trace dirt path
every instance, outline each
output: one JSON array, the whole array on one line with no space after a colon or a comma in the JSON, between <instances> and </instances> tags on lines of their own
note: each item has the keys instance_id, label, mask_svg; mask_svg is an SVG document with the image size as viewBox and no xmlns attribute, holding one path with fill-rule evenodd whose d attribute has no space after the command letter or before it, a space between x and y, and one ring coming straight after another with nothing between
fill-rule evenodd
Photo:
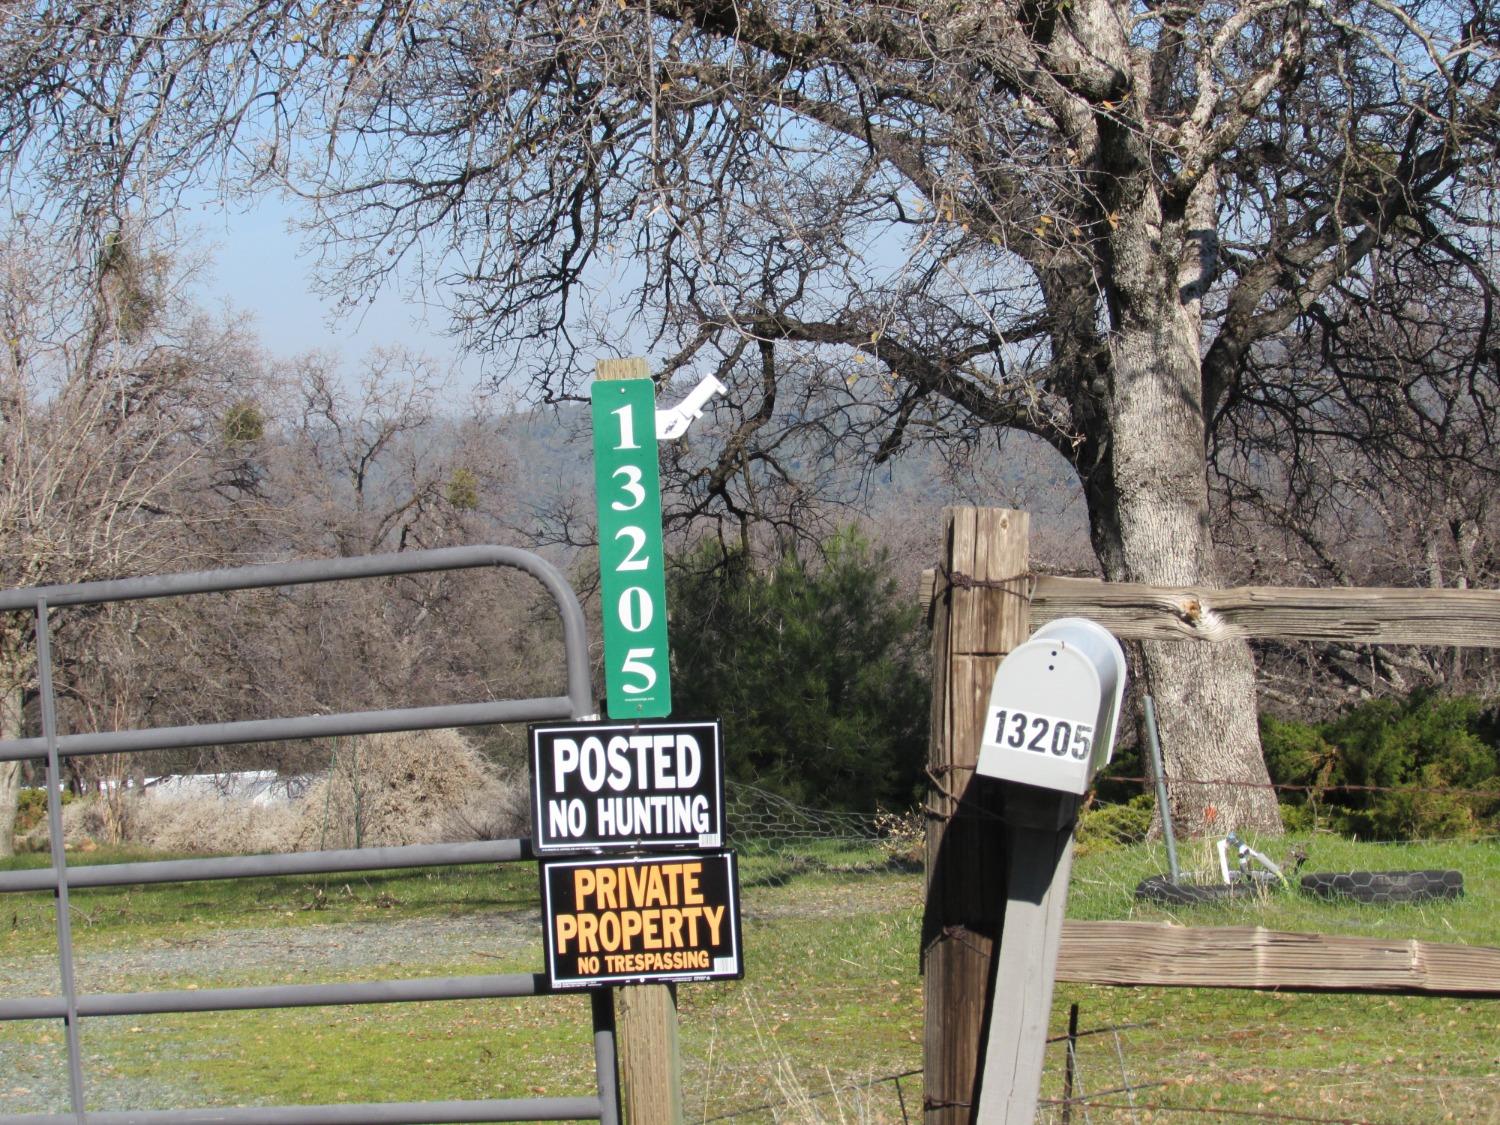
<instances>
[{"instance_id":1,"label":"dirt path","mask_svg":"<svg viewBox=\"0 0 1500 1125\"><path fill-rule=\"evenodd\" d=\"M534 909L458 917L224 929L186 940L159 939L137 947L77 953L76 975L80 992L147 991L193 984L219 986L274 980L314 982L348 976L404 977L493 956L506 958L540 942L540 918ZM61 1027L50 1020L0 1025L0 1113L62 1112L68 1107L65 1045ZM170 1109L202 1104L196 1092L154 1079L146 1083L113 1073L89 1044L90 1020L82 1023L86 1089L90 1109ZM30 955L0 961L0 995L53 996L60 992L57 958L49 955Z\"/></svg>"},{"instance_id":2,"label":"dirt path","mask_svg":"<svg viewBox=\"0 0 1500 1125\"><path fill-rule=\"evenodd\" d=\"M76 972L80 992L152 991L186 986L223 987L272 981L296 983L349 978L402 978L432 972L448 973L495 959L494 971L514 971L519 964L540 969L540 915L533 906L521 909L460 916L230 928L205 932L189 940L161 936L134 947L88 950L86 932L79 935ZM57 1022L0 1023L0 1113L64 1112L68 1104L64 1038ZM913 897L907 885L856 883L821 885L814 895L799 887L774 885L745 887L742 913L746 920L839 916L894 907ZM90 1049L89 1030L94 1021L82 1023L89 1108L121 1110L182 1108L202 1104L198 1092L153 1079L149 1083L109 1072L108 1060ZM0 996L40 996L60 993L56 955L34 954L0 960Z\"/></svg>"}]
</instances>

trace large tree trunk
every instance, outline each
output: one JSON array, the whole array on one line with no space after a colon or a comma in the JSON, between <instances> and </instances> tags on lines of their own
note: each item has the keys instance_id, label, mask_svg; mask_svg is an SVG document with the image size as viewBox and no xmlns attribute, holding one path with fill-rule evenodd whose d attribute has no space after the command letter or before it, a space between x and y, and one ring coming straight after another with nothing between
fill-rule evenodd
<instances>
[{"instance_id":1,"label":"large tree trunk","mask_svg":"<svg viewBox=\"0 0 1500 1125\"><path fill-rule=\"evenodd\" d=\"M1135 231L1123 224L1115 239L1115 274L1122 284L1113 294L1109 365L1113 378L1108 394L1109 441L1100 466L1086 478L1096 550L1109 580L1168 585L1219 584L1210 528L1201 391L1200 326L1192 282L1197 267L1188 230L1199 225L1180 220L1175 235L1187 249L1181 273L1161 272L1161 244L1174 238L1173 224L1164 222L1147 207L1138 213ZM1143 688L1155 698L1175 828L1188 836L1237 828L1280 834L1281 824L1258 738L1254 663L1247 645L1240 641L1216 643L1142 642Z\"/></svg>"},{"instance_id":2,"label":"large tree trunk","mask_svg":"<svg viewBox=\"0 0 1500 1125\"><path fill-rule=\"evenodd\" d=\"M1141 690L1154 698L1175 827L1180 834L1195 835L1238 828L1280 834L1281 824L1259 742L1254 664L1247 644L1240 640L1210 643L1186 640L1141 642ZM1206 524L1207 505L1201 461L1194 472L1173 469L1162 430L1166 421L1159 380L1135 379L1135 403L1119 416L1114 438L1115 481L1096 483L1091 499L1096 547L1109 579L1163 585L1215 585L1219 583Z\"/></svg>"},{"instance_id":3,"label":"large tree trunk","mask_svg":"<svg viewBox=\"0 0 1500 1125\"><path fill-rule=\"evenodd\" d=\"M8 857L15 854L15 832L21 781L21 763L17 761L0 761L0 856ZM23 697L20 689L0 690L0 739L16 739L23 736Z\"/></svg>"}]
</instances>

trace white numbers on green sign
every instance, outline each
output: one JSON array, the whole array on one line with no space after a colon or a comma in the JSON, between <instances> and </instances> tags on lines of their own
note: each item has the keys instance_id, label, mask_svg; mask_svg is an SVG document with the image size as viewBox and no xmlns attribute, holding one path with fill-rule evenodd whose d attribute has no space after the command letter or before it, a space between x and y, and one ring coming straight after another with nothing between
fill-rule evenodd
<instances>
[{"instance_id":1,"label":"white numbers on green sign","mask_svg":"<svg viewBox=\"0 0 1500 1125\"><path fill-rule=\"evenodd\" d=\"M630 540L630 545L625 557L616 564L616 569L620 571L638 571L648 569L648 559L642 554L646 546L647 536L641 528L627 525L616 532L615 539L626 538Z\"/></svg>"},{"instance_id":2,"label":"white numbers on green sign","mask_svg":"<svg viewBox=\"0 0 1500 1125\"><path fill-rule=\"evenodd\" d=\"M649 378L597 382L593 391L594 446L604 624L605 670L609 712L612 718L659 717L670 714L670 698L659 480L655 434L655 393Z\"/></svg>"},{"instance_id":3,"label":"white numbers on green sign","mask_svg":"<svg viewBox=\"0 0 1500 1125\"><path fill-rule=\"evenodd\" d=\"M619 420L620 443L615 446L615 450L636 450L641 447L634 441L634 424L633 409L627 406L611 411Z\"/></svg>"},{"instance_id":4,"label":"white numbers on green sign","mask_svg":"<svg viewBox=\"0 0 1500 1125\"><path fill-rule=\"evenodd\" d=\"M647 591L637 585L626 589L619 599L618 613L619 619L626 629L633 633L642 632L650 625L654 611L651 597Z\"/></svg>"},{"instance_id":5,"label":"white numbers on green sign","mask_svg":"<svg viewBox=\"0 0 1500 1125\"><path fill-rule=\"evenodd\" d=\"M641 677L641 683L625 683L622 690L629 695L639 695L651 690L657 684L657 674L653 665L649 662L655 652L651 648L634 648L628 650L621 669L628 675Z\"/></svg>"},{"instance_id":6,"label":"white numbers on green sign","mask_svg":"<svg viewBox=\"0 0 1500 1125\"><path fill-rule=\"evenodd\" d=\"M627 478L621 487L630 499L628 503L616 499L611 505L614 511L626 512L638 509L645 500L645 492L641 484L642 470L637 466L631 465L615 470L613 476L618 477L623 475Z\"/></svg>"}]
</instances>

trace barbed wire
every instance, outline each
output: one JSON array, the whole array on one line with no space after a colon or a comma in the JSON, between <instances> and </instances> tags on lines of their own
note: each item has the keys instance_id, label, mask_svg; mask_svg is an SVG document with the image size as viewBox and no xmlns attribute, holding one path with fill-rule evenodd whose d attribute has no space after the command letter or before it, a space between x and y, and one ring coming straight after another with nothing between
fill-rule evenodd
<instances>
[{"instance_id":1,"label":"barbed wire","mask_svg":"<svg viewBox=\"0 0 1500 1125\"><path fill-rule=\"evenodd\" d=\"M1500 788L1480 788L1451 786L1393 785L1372 785L1345 783L1321 784L1262 782L1246 779L1214 778L1200 779L1168 777L1169 786L1205 786L1248 789L1269 789L1279 792L1298 792L1324 794L1335 793L1378 793L1391 792L1437 794L1484 797L1500 800ZM1143 785L1154 784L1154 779L1142 776L1125 776L1103 775L1100 780L1125 784L1133 783Z\"/></svg>"},{"instance_id":2,"label":"barbed wire","mask_svg":"<svg viewBox=\"0 0 1500 1125\"><path fill-rule=\"evenodd\" d=\"M1500 784L1493 788L1449 786L1425 786L1413 784L1389 785L1372 785L1348 783L1313 784L1309 783L1266 782L1248 779L1224 778L1191 778L1169 777L1166 781L1170 787L1189 786L1271 790L1279 792L1299 792L1311 794L1350 793L1411 793L1438 794L1500 799ZM927 777L941 787L941 777L956 772L974 773L978 768L976 763L945 763L927 767ZM1119 784L1154 785L1156 779L1138 775L1115 775L1106 773L1098 776L1098 782ZM944 793L956 801L961 800L944 789Z\"/></svg>"},{"instance_id":3,"label":"barbed wire","mask_svg":"<svg viewBox=\"0 0 1500 1125\"><path fill-rule=\"evenodd\" d=\"M894 1084L901 1110L903 1123L909 1122L903 1093L900 1086L901 1079L923 1075L922 1069L913 1069L894 1074L881 1076L858 1082L845 1083L814 1094L805 1095L808 1101L820 1100L846 1092L871 1089L886 1082ZM701 1118L701 1125L732 1120L753 1114L785 1108L785 1102L759 1104L712 1117Z\"/></svg>"},{"instance_id":4,"label":"barbed wire","mask_svg":"<svg viewBox=\"0 0 1500 1125\"><path fill-rule=\"evenodd\" d=\"M1145 1111L1167 1113L1185 1113L1288 1122L1313 1123L1313 1125L1371 1125L1370 1119L1297 1115L1242 1107L1216 1107L1193 1105L1173 1105L1166 1103L1120 1102L1097 1101L1093 1096L1068 1099L1039 1099L1039 1104L1060 1106L1067 1105L1080 1105L1092 1108L1125 1110L1135 1112ZM1135 1090L1167 1083L1152 1083L1129 1087Z\"/></svg>"},{"instance_id":5,"label":"barbed wire","mask_svg":"<svg viewBox=\"0 0 1500 1125\"><path fill-rule=\"evenodd\" d=\"M1095 1063L1073 1062L1076 1083L1068 1097L1040 1097L1038 1105L1048 1109L1047 1120L1071 1123L1130 1113L1138 1121L1148 1113L1158 1120L1233 1120L1287 1123L1291 1125L1368 1125L1370 1118L1348 1115L1359 1112L1358 1102L1329 1106L1330 1116L1319 1116L1313 1106L1293 1101L1277 1111L1255 1096L1238 1099L1240 1104L1204 1105L1172 1097L1182 1077L1179 1069L1167 1078L1141 1071L1121 1033L1161 1027L1160 1021L1145 1020L1079 1030L1075 1035L1049 1035L1048 1043L1082 1047L1093 1036ZM923 841L923 811L913 810L900 817L891 814L817 809L754 785L730 782L725 786L729 840L751 852L771 852L781 861L860 865L882 857L901 831L910 832L919 859ZM923 1078L920 1068L870 1078L831 1074L827 1085L812 1081L791 1100L761 1102L703 1118L704 1125L754 1120L825 1120L806 1104L854 1091L867 1091L840 1105L840 1114L852 1103L868 1120L914 1122L924 1117L922 1095L912 1087ZM1405 844L1485 844L1500 837L1490 834L1396 841ZM1092 1066L1098 1089L1083 1089L1083 1071ZM1364 786L1363 791L1404 791L1407 787ZM1149 818L1150 809L1138 801L1136 821ZM1287 1067L1272 1066L1273 1076L1289 1073ZM988 817L993 810L974 810Z\"/></svg>"},{"instance_id":6,"label":"barbed wire","mask_svg":"<svg viewBox=\"0 0 1500 1125\"><path fill-rule=\"evenodd\" d=\"M1116 1110L1138 1113L1184 1114L1318 1125L1370 1125L1370 1118L1317 1116L1241 1106L1215 1106L1176 1104L1165 1101L1142 1102L1133 1096L1138 1093L1173 1086L1173 1080L1131 1081L1127 1083L1072 1097L1038 1097L1038 1107ZM923 1069L915 1068L891 1074L834 1084L819 1092L799 1094L799 1100L811 1103L850 1092L867 1091L888 1083L892 1084L897 1098L902 1122L909 1125L911 1118L901 1080L923 1077ZM701 1119L703 1125L739 1120L752 1115L786 1110L788 1102L777 1101L759 1103ZM1156 1021L1081 1029L1074 1034L1048 1037L1047 1043L1054 1044L1125 1031L1160 1026ZM1112 1101L1112 1097L1121 1094L1129 1095L1129 1101Z\"/></svg>"},{"instance_id":7,"label":"barbed wire","mask_svg":"<svg viewBox=\"0 0 1500 1125\"><path fill-rule=\"evenodd\" d=\"M1001 579L989 578L979 579L957 570L949 571L940 562L933 570L940 584L934 586L934 596L940 596L946 588L971 589L992 589L1020 597L1028 603L1034 600L1035 590L1039 573L1029 570Z\"/></svg>"}]
</instances>

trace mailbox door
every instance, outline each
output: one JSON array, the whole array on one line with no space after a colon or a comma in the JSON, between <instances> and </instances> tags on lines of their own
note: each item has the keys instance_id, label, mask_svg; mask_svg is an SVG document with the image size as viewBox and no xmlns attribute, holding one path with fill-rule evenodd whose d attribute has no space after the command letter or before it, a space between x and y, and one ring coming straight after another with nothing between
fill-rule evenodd
<instances>
[{"instance_id":1,"label":"mailbox door","mask_svg":"<svg viewBox=\"0 0 1500 1125\"><path fill-rule=\"evenodd\" d=\"M982 775L1078 794L1085 793L1093 775L1097 739L1113 732L1100 729L1102 697L1100 678L1093 660L1074 647L1046 638L1030 640L1011 652L1001 664L992 689L977 769Z\"/></svg>"}]
</instances>

